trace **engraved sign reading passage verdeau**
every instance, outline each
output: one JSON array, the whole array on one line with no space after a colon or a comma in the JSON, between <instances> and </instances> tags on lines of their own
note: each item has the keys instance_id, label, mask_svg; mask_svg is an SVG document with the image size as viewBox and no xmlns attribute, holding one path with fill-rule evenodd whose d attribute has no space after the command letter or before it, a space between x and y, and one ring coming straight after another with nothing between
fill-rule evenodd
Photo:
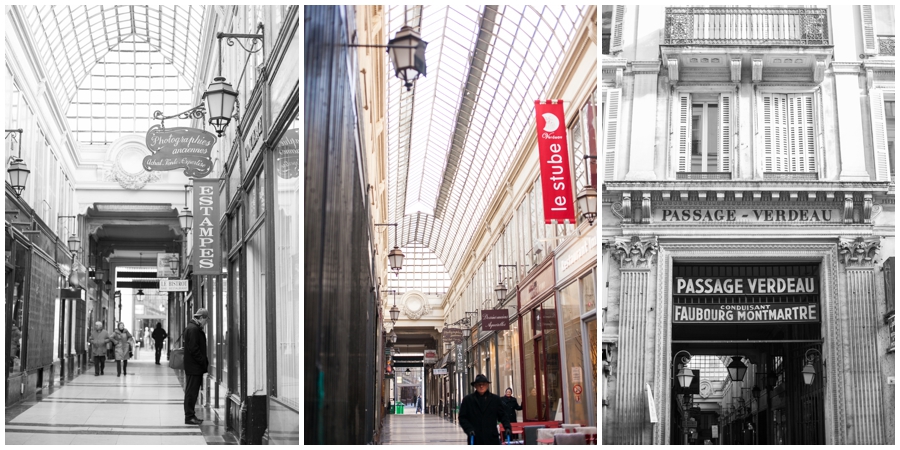
<instances>
[{"instance_id":1,"label":"engraved sign reading passage verdeau","mask_svg":"<svg viewBox=\"0 0 900 450\"><path fill-rule=\"evenodd\" d=\"M693 209L671 208L654 209L653 216L653 222L680 223L727 222L776 223L842 223L843 218L838 209L806 209L802 208L786 209L767 209L763 208L755 209L747 208L725 209Z\"/></svg>"},{"instance_id":2,"label":"engraved sign reading passage verdeau","mask_svg":"<svg viewBox=\"0 0 900 450\"><path fill-rule=\"evenodd\" d=\"M204 130L184 127L168 128L162 128L158 125L155 125L148 130L146 137L146 145L152 154L143 158L143 168L148 171L165 171L179 169L184 169L184 174L189 177L200 178L204 177L212 171L211 151L217 140L215 135Z\"/></svg>"}]
</instances>

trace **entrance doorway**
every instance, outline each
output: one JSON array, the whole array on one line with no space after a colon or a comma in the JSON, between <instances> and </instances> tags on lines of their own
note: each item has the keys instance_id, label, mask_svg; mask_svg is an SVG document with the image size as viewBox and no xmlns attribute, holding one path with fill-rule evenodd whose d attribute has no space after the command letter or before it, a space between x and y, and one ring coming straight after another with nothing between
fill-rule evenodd
<instances>
[{"instance_id":1,"label":"entrance doorway","mask_svg":"<svg viewBox=\"0 0 900 450\"><path fill-rule=\"evenodd\" d=\"M824 389L822 359L822 332L819 308L818 264L774 264L734 265L680 264L673 265L673 295L672 352L674 381L672 386L670 444L726 444L761 445L824 444Z\"/></svg>"}]
</instances>

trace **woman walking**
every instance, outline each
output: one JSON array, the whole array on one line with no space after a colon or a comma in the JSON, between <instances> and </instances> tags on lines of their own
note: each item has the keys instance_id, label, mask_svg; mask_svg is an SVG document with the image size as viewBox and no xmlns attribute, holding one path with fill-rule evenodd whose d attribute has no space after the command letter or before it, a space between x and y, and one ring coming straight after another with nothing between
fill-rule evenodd
<instances>
[{"instance_id":1,"label":"woman walking","mask_svg":"<svg viewBox=\"0 0 900 450\"><path fill-rule=\"evenodd\" d=\"M130 357L131 347L134 343L134 339L132 335L125 327L124 323L120 322L111 339L115 342L115 357L117 365L117 376L127 375L127 362Z\"/></svg>"}]
</instances>

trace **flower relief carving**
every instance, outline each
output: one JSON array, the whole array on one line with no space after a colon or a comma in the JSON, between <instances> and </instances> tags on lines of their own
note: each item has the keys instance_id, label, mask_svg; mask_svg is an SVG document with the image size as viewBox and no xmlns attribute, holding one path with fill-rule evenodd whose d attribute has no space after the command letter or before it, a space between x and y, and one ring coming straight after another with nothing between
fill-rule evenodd
<instances>
[{"instance_id":1,"label":"flower relief carving","mask_svg":"<svg viewBox=\"0 0 900 450\"><path fill-rule=\"evenodd\" d=\"M413 320L418 320L424 316L430 314L433 310L433 309L425 297L418 293L411 293L404 299L403 303L402 312L408 317Z\"/></svg>"},{"instance_id":2,"label":"flower relief carving","mask_svg":"<svg viewBox=\"0 0 900 450\"><path fill-rule=\"evenodd\" d=\"M111 167L107 165L100 169L100 178L104 181L117 182L122 188L132 190L140 190L147 184L161 180L161 172L148 172L143 168L142 160L149 152L144 144L132 142L133 137L129 136L113 144L112 152L116 155L112 162Z\"/></svg>"},{"instance_id":3,"label":"flower relief carving","mask_svg":"<svg viewBox=\"0 0 900 450\"><path fill-rule=\"evenodd\" d=\"M615 251L614 256L618 260L620 267L644 268L649 267L653 257L658 253L658 243L655 237L643 241L639 236L632 236L629 240L621 239L617 239L615 246Z\"/></svg>"},{"instance_id":4,"label":"flower relief carving","mask_svg":"<svg viewBox=\"0 0 900 450\"><path fill-rule=\"evenodd\" d=\"M869 238L858 237L854 239L841 239L839 243L839 259L847 267L853 266L870 267L875 264L875 257L877 252L880 248L880 237Z\"/></svg>"}]
</instances>

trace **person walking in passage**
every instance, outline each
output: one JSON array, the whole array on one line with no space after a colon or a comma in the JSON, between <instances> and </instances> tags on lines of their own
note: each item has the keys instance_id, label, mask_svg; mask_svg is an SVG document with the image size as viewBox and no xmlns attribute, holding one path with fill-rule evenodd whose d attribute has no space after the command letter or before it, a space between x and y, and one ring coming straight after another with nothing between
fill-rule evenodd
<instances>
[{"instance_id":1,"label":"person walking in passage","mask_svg":"<svg viewBox=\"0 0 900 450\"><path fill-rule=\"evenodd\" d=\"M516 410L522 410L522 406L518 402L516 398L512 396L512 392L513 392L511 388L507 388L505 392L505 396L500 398L506 409L506 413L510 422L517 422Z\"/></svg>"},{"instance_id":2,"label":"person walking in passage","mask_svg":"<svg viewBox=\"0 0 900 450\"><path fill-rule=\"evenodd\" d=\"M104 331L102 322L99 321L94 324L94 328L90 333L88 339L88 343L91 347L95 371L95 376L103 375L103 371L105 367L105 363L107 351L107 344L113 342L108 333L105 329Z\"/></svg>"},{"instance_id":3,"label":"person walking in passage","mask_svg":"<svg viewBox=\"0 0 900 450\"><path fill-rule=\"evenodd\" d=\"M502 423L506 434L510 434L511 426L509 419L500 397L488 391L490 381L482 374L478 374L472 384L476 391L464 397L459 410L459 423L469 440L474 436L474 445L500 445L500 438L497 427L497 422Z\"/></svg>"},{"instance_id":4,"label":"person walking in passage","mask_svg":"<svg viewBox=\"0 0 900 450\"><path fill-rule=\"evenodd\" d=\"M208 371L207 345L206 336L203 329L208 320L209 314L205 308L200 308L195 313L192 319L185 328L183 337L184 341L185 396L184 401L185 424L199 425L203 421L195 416L195 407L202 384L203 375Z\"/></svg>"},{"instance_id":5,"label":"person walking in passage","mask_svg":"<svg viewBox=\"0 0 900 450\"><path fill-rule=\"evenodd\" d=\"M130 354L134 341L132 334L126 329L124 323L120 322L112 337L113 342L115 342L115 356L117 368L117 376L127 375L127 362L131 355Z\"/></svg>"},{"instance_id":6,"label":"person walking in passage","mask_svg":"<svg viewBox=\"0 0 900 450\"><path fill-rule=\"evenodd\" d=\"M418 414L422 412L423 402L421 395L420 394L417 398L416 403L416 414Z\"/></svg>"},{"instance_id":7,"label":"person walking in passage","mask_svg":"<svg viewBox=\"0 0 900 450\"><path fill-rule=\"evenodd\" d=\"M158 322L152 334L153 339L155 344L155 357L156 365L160 365L161 350L162 350L164 340L166 339L168 335L162 327L161 323Z\"/></svg>"}]
</instances>

